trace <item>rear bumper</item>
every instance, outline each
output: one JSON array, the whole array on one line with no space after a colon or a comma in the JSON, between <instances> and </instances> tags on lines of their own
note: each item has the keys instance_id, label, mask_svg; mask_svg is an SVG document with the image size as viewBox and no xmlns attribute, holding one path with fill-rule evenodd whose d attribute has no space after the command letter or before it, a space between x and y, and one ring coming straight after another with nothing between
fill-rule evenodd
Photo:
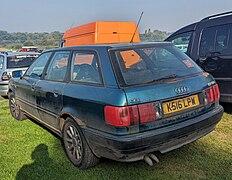
<instances>
[{"instance_id":1,"label":"rear bumper","mask_svg":"<svg viewBox=\"0 0 232 180\"><path fill-rule=\"evenodd\" d=\"M207 113L180 123L141 133L130 135L122 136L112 135L87 128L83 128L83 132L92 150L96 155L100 157L104 157L115 160L120 161L134 161L143 159L144 155L155 151L159 151L163 153L167 152L180 147L186 144L194 141L204 136L214 130L216 125L220 120L222 116L223 112L223 108L219 105L217 108Z\"/></svg>"},{"instance_id":2,"label":"rear bumper","mask_svg":"<svg viewBox=\"0 0 232 180\"><path fill-rule=\"evenodd\" d=\"M0 83L0 95L3 96L7 96L8 88L8 83Z\"/></svg>"}]
</instances>

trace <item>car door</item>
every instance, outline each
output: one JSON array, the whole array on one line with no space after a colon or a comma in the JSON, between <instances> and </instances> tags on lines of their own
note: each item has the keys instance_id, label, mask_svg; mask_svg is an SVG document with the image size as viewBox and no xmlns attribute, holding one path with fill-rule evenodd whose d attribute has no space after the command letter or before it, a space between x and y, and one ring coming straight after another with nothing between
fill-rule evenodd
<instances>
[{"instance_id":1,"label":"car door","mask_svg":"<svg viewBox=\"0 0 232 180\"><path fill-rule=\"evenodd\" d=\"M36 101L35 94L35 87L42 75L44 68L46 65L52 53L53 52L47 52L38 57L34 63L29 67L24 76L20 79L19 80L15 87L15 97L18 99L20 106L24 111L38 119L39 118L38 114Z\"/></svg>"},{"instance_id":2,"label":"car door","mask_svg":"<svg viewBox=\"0 0 232 180\"><path fill-rule=\"evenodd\" d=\"M120 90L115 86L117 88L105 88L103 84L102 71L102 63L100 63L100 59L96 51L92 50L76 50L78 51L73 51L72 55L72 59L70 71L70 82L64 86L64 111L70 114L78 119L82 121L89 127L96 127L96 122L98 122L100 128L104 123L102 115L103 109L106 102L103 103L102 99L107 99L108 102L111 101L118 92L124 92ZM111 69L106 69L105 80L107 79L109 75L112 71ZM109 60L107 56L103 56L105 51L99 51L99 55L100 53L105 60ZM104 63L107 68L112 68L106 65L109 63ZM110 99L105 98L107 97Z\"/></svg>"},{"instance_id":3,"label":"car door","mask_svg":"<svg viewBox=\"0 0 232 180\"><path fill-rule=\"evenodd\" d=\"M231 72L232 66L232 36L231 38L232 32L232 24L228 24L224 25L216 26L205 28L202 32L202 34L200 42L199 53L200 58L199 59L199 65L206 71L213 75L217 82L218 82L222 95L223 95L227 94L231 96L232 94L232 70Z\"/></svg>"},{"instance_id":4,"label":"car door","mask_svg":"<svg viewBox=\"0 0 232 180\"><path fill-rule=\"evenodd\" d=\"M38 106L38 111L40 118L45 124L49 126L55 130L59 130L59 116L61 109L62 111L63 103L63 90L66 83L65 81L66 77L68 62L69 57L70 55L70 51L59 51L55 52L46 70L46 72L42 80L37 83L35 88L36 98L36 102Z\"/></svg>"}]
</instances>

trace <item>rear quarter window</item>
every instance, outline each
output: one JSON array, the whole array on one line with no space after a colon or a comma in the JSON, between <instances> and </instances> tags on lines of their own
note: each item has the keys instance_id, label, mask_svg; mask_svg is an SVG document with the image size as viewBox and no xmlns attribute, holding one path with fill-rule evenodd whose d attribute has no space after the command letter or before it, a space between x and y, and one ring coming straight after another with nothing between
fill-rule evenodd
<instances>
[{"instance_id":1,"label":"rear quarter window","mask_svg":"<svg viewBox=\"0 0 232 180\"><path fill-rule=\"evenodd\" d=\"M183 52L186 53L187 53L188 49L189 51L189 46L192 36L193 32L191 31L192 32L188 32L177 35L169 39L169 41L170 41Z\"/></svg>"}]
</instances>

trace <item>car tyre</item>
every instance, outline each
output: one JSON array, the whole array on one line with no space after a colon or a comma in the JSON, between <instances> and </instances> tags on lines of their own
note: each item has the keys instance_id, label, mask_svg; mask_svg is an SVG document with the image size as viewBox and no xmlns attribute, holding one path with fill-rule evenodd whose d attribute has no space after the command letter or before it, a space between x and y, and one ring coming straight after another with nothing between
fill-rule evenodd
<instances>
[{"instance_id":1,"label":"car tyre","mask_svg":"<svg viewBox=\"0 0 232 180\"><path fill-rule=\"evenodd\" d=\"M68 157L73 164L81 169L86 169L94 166L99 163L99 158L94 155L86 141L84 136L80 128L75 121L70 118L67 118L64 125L63 132L63 142L66 153Z\"/></svg>"},{"instance_id":2,"label":"car tyre","mask_svg":"<svg viewBox=\"0 0 232 180\"><path fill-rule=\"evenodd\" d=\"M9 96L9 102L10 112L13 117L17 120L22 121L20 120L25 120L26 118L26 117L22 111L19 105L16 101L14 96L13 93L10 93Z\"/></svg>"}]
</instances>

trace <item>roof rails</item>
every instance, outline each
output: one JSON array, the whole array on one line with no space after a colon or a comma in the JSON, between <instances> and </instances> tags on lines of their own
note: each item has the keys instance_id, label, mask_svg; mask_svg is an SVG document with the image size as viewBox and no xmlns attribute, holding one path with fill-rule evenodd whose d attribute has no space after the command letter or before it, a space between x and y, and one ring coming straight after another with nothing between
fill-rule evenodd
<instances>
[{"instance_id":1,"label":"roof rails","mask_svg":"<svg viewBox=\"0 0 232 180\"><path fill-rule=\"evenodd\" d=\"M209 16L202 19L201 21L204 21L209 19L218 17L227 15L232 14L232 11L228 11L228 12L221 13Z\"/></svg>"}]
</instances>

